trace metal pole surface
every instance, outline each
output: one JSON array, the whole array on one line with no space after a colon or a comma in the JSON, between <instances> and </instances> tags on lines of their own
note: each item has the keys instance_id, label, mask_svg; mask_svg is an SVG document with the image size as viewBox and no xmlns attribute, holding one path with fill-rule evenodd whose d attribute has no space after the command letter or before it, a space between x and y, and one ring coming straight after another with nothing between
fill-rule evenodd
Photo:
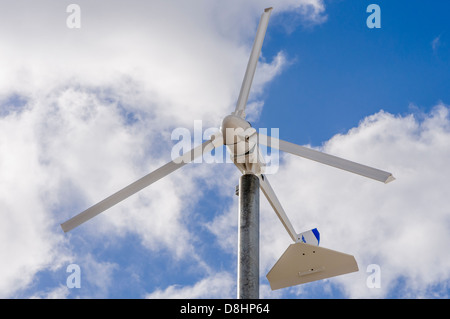
<instances>
[{"instance_id":1,"label":"metal pole surface","mask_svg":"<svg viewBox=\"0 0 450 319\"><path fill-rule=\"evenodd\" d=\"M237 295L238 299L259 299L259 178L253 174L246 174L241 176L239 184L239 220L238 243L238 288Z\"/></svg>"}]
</instances>

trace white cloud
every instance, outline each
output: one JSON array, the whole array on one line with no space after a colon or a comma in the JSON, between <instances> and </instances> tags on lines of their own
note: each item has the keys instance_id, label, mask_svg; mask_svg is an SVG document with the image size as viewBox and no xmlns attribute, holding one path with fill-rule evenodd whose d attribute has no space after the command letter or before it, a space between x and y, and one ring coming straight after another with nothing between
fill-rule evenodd
<instances>
[{"instance_id":1,"label":"white cloud","mask_svg":"<svg viewBox=\"0 0 450 319\"><path fill-rule=\"evenodd\" d=\"M29 112L25 110L22 116L12 115L4 119L0 119L0 237L2 244L0 248L0 272L2 279L0 283L0 296L7 297L11 291L15 291L24 287L31 279L35 272L44 267L51 267L57 258L54 249L58 247L62 235L52 232L52 215L47 209L43 190L50 177L40 169L39 158L40 154L37 145L33 143L34 137L34 116Z\"/></svg>"},{"instance_id":2,"label":"white cloud","mask_svg":"<svg viewBox=\"0 0 450 319\"><path fill-rule=\"evenodd\" d=\"M65 285L61 285L47 292L40 292L33 295L30 299L65 299L69 296L70 292L69 288Z\"/></svg>"},{"instance_id":3,"label":"white cloud","mask_svg":"<svg viewBox=\"0 0 450 319\"><path fill-rule=\"evenodd\" d=\"M159 289L151 293L146 295L146 298L151 299L202 299L200 298L213 299L220 298L224 299L235 298L236 290L235 278L226 272L218 272L220 273L213 274L197 282L191 286L185 286L171 285L163 290Z\"/></svg>"},{"instance_id":4,"label":"white cloud","mask_svg":"<svg viewBox=\"0 0 450 319\"><path fill-rule=\"evenodd\" d=\"M78 253L68 249L68 236L63 236L58 224L73 215L166 162L170 153L170 131L176 126L192 127L193 120L203 119L205 127L220 125L220 118L233 109L247 61L255 28L262 9L259 1L238 2L244 8L207 1L188 2L142 1L111 1L105 2L77 1L81 8L82 29L67 29L66 24L66 4L59 1L44 0L31 2L18 0L4 5L0 13L0 38L2 42L0 53L0 190L0 242L0 296L9 297L28 287L39 271L57 268ZM95 219L80 231L90 238L136 233L145 247L154 250L167 249L175 259L191 255L191 241L196 238L186 227L190 217L182 203L193 205L201 194L192 194L189 189L197 177L207 176L209 167L197 172L172 176ZM270 62L262 63L252 102L262 106L261 98L258 93L282 68L285 61L280 53ZM302 11L303 18L317 19L323 11L322 1L281 1L279 11L296 9ZM37 296L64 296L64 291L57 289ZM175 235L184 237L182 242L173 241ZM233 32L227 33L226 25L233 25ZM304 4L312 9L304 12ZM245 25L235 23L243 20Z\"/></svg>"}]
</instances>

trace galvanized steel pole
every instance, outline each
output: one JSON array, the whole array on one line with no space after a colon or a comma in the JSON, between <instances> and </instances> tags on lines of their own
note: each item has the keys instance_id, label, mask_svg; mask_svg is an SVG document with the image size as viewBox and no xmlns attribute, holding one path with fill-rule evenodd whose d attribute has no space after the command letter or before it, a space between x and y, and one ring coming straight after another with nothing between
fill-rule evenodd
<instances>
[{"instance_id":1,"label":"galvanized steel pole","mask_svg":"<svg viewBox=\"0 0 450 319\"><path fill-rule=\"evenodd\" d=\"M238 299L259 299L259 185L259 178L253 174L245 174L241 176L239 184L239 213L238 252L238 288L237 295Z\"/></svg>"}]
</instances>

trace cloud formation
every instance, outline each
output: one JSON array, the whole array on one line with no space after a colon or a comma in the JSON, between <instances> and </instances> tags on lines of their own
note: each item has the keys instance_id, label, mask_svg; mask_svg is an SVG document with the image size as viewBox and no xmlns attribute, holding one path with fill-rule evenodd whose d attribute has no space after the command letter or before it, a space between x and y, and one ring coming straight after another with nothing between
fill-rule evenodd
<instances>
[{"instance_id":1,"label":"cloud formation","mask_svg":"<svg viewBox=\"0 0 450 319\"><path fill-rule=\"evenodd\" d=\"M151 299L199 299L204 298L211 299L222 298L226 299L233 298L235 293L236 288L235 279L227 272L219 272L221 273L214 274L197 282L192 286L185 286L171 285L163 290L159 289L151 293L146 295L146 298Z\"/></svg>"}]
</instances>

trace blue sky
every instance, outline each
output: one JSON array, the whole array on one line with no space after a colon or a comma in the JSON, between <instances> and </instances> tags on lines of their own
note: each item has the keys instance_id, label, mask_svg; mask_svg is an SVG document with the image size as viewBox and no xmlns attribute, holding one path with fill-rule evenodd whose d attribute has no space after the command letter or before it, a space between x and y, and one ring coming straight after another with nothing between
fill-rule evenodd
<instances>
[{"instance_id":1,"label":"blue sky","mask_svg":"<svg viewBox=\"0 0 450 319\"><path fill-rule=\"evenodd\" d=\"M450 278L448 185L450 146L450 24L447 19L450 5L444 1L304 1L300 0L266 1L193 1L189 3L157 1L145 4L140 1L78 2L81 9L81 29L69 29L66 24L68 2L40 0L31 4L19 1L1 5L0 24L0 174L0 298L234 298L236 293L237 197L233 194L240 174L231 163L190 164L69 233L64 235L59 224L170 160L171 132L179 126L193 131L194 120L202 120L203 128L218 127L223 117L233 111L259 18L265 7L274 6L249 102L249 116L255 128L280 128L280 138L392 172L398 180L385 185L282 153L278 173L267 176L298 233L316 227L321 231L321 246L355 255L360 272L272 292L265 276L291 242L265 198L261 194L261 298L448 298ZM381 29L368 29L366 7L373 2L381 7ZM79 265L81 288L67 287L68 265ZM381 288L371 288L367 283L369 265L379 265Z\"/></svg>"}]
</instances>

